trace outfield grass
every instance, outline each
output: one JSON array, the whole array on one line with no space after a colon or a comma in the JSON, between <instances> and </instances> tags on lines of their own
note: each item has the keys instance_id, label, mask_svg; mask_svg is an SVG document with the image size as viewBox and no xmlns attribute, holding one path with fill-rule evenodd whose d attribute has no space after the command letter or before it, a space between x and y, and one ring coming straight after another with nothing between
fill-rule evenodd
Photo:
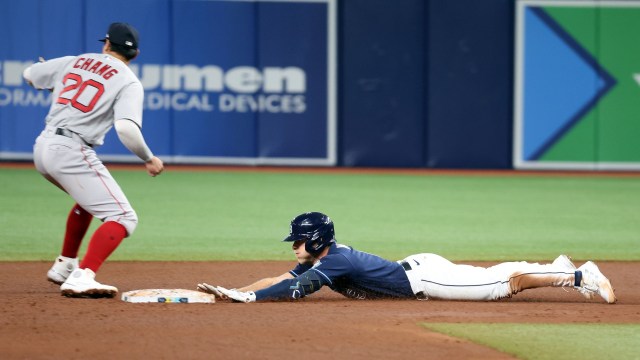
<instances>
[{"instance_id":1,"label":"outfield grass","mask_svg":"<svg viewBox=\"0 0 640 360\"><path fill-rule=\"evenodd\" d=\"M465 324L437 323L423 325L427 328L451 336L467 339L473 342L491 347L522 359L550 360L561 359L637 359L640 352L640 325L636 324L488 324Z\"/></svg>"},{"instance_id":2,"label":"outfield grass","mask_svg":"<svg viewBox=\"0 0 640 360\"><path fill-rule=\"evenodd\" d=\"M576 260L640 260L640 178L531 176L398 175L269 173L265 172L197 172L173 171L169 170L158 178L149 178L144 171L118 170L113 172L139 214L140 224L135 234L121 245L110 260L292 260L288 244L279 242L287 233L289 220L299 213L314 210L328 213L335 221L338 241L389 259L398 259L414 253L435 252L453 260L551 260L561 253L571 254ZM588 324L423 324L429 329L476 342L527 359L635 358L640 350L640 325ZM0 260L50 260L59 254L67 214L73 204L69 197L48 183L33 169L0 169ZM100 224L95 220L90 231Z\"/></svg>"},{"instance_id":3,"label":"outfield grass","mask_svg":"<svg viewBox=\"0 0 640 360\"><path fill-rule=\"evenodd\" d=\"M117 260L270 260L291 259L290 246L279 241L287 235L290 220L299 213L306 211L321 211L331 215L336 225L337 239L341 242L390 259L398 259L414 253L435 252L453 260L551 260L561 253L567 253L577 260L640 260L640 178L531 176L399 175L273 173L266 172L174 171L169 170L157 178L149 178L144 171L116 169L113 173L139 214L140 224L132 238L126 240L110 259ZM50 260L59 253L67 214L73 203L71 199L41 178L35 170L0 168L0 260ZM94 221L92 229L100 222Z\"/></svg>"}]
</instances>

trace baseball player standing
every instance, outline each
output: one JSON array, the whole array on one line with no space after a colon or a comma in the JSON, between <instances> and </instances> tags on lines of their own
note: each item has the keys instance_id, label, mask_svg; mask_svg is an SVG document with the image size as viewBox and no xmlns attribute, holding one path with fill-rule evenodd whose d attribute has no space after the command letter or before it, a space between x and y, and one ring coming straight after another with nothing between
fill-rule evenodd
<instances>
[{"instance_id":1,"label":"baseball player standing","mask_svg":"<svg viewBox=\"0 0 640 360\"><path fill-rule=\"evenodd\" d=\"M436 254L423 254L413 255L396 262L386 260L375 255L359 251L336 242L333 221L327 216L318 212L303 213L293 219L290 225L290 235L283 240L294 243L292 247L299 264L289 272L276 277L263 279L240 289L229 289L204 283L197 286L198 290L242 302L297 299L307 296L326 285L347 297L359 299L386 298L403 298L459 300L494 300L508 297L527 289L546 287L573 287L590 300L598 293L607 303L614 303L616 299L610 282L590 260L577 269L566 255L561 255L550 264L542 264L523 262L506 262L487 268L455 264Z\"/></svg>"},{"instance_id":2,"label":"baseball player standing","mask_svg":"<svg viewBox=\"0 0 640 360\"><path fill-rule=\"evenodd\" d=\"M57 258L47 275L49 281L59 284L63 296L114 297L118 288L96 282L95 276L102 264L119 245L124 238L130 236L137 226L138 218L120 187L95 153L94 147L103 145L105 135L113 125L123 144L133 153L143 160L148 174L155 177L164 170L163 162L152 153L146 144L141 132L144 90L140 82L127 65L138 55L138 31L127 23L112 23L108 30L101 53L88 53L76 56L67 56L37 63L25 69L23 76L28 83L38 89L49 89L52 93L52 104L45 121L46 126L34 144L34 160L36 168L46 179L70 195L76 202L68 216L61 255ZM93 234L82 262L78 263L78 250L93 217L99 218L103 223Z\"/></svg>"}]
</instances>

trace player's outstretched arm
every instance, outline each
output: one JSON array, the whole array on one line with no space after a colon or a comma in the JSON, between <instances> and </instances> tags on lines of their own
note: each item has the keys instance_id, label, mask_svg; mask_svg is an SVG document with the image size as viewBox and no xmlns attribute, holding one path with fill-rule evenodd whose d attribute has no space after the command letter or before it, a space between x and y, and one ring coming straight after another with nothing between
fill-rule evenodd
<instances>
[{"instance_id":1,"label":"player's outstretched arm","mask_svg":"<svg viewBox=\"0 0 640 360\"><path fill-rule=\"evenodd\" d=\"M282 281L288 279L293 279L293 276L288 272L276 277L266 278L259 280L254 283L238 289L236 290L240 291L245 292L261 290L281 282Z\"/></svg>"},{"instance_id":2,"label":"player's outstretched arm","mask_svg":"<svg viewBox=\"0 0 640 360\"><path fill-rule=\"evenodd\" d=\"M279 276L261 279L251 284L241 288L237 289L232 289L241 292L252 292L263 289L267 288L284 280L288 279L292 279L294 277L289 273L285 273ZM219 291L217 286L204 283L199 283L196 288L199 291L204 292L215 295L218 299L227 299L227 296Z\"/></svg>"},{"instance_id":3,"label":"player's outstretched arm","mask_svg":"<svg viewBox=\"0 0 640 360\"><path fill-rule=\"evenodd\" d=\"M53 91L57 70L62 67L64 63L71 61L75 57L70 56L54 59L46 63L45 58L39 57L39 62L27 67L23 72L23 78L26 83L34 88L39 90L46 89L50 91Z\"/></svg>"},{"instance_id":4,"label":"player's outstretched arm","mask_svg":"<svg viewBox=\"0 0 640 360\"><path fill-rule=\"evenodd\" d=\"M133 153L145 162L145 166L150 176L158 176L164 169L163 161L153 155L151 151L147 145L137 124L127 119L120 119L115 121L114 126L121 142Z\"/></svg>"}]
</instances>

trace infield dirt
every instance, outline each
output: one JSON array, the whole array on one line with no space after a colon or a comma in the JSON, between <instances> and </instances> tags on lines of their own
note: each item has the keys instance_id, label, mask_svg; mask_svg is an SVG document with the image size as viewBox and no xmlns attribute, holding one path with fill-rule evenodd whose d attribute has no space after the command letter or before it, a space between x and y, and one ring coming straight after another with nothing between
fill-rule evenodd
<instances>
[{"instance_id":1,"label":"infield dirt","mask_svg":"<svg viewBox=\"0 0 640 360\"><path fill-rule=\"evenodd\" d=\"M1 310L0 354L2 359L118 358L255 359L384 359L500 359L511 357L489 348L429 331L419 324L433 322L476 323L640 323L640 262L599 262L600 269L612 280L619 302L614 305L605 304L601 299L587 301L577 292L558 288L528 290L511 298L493 302L477 302L394 300L375 300L363 301L347 299L326 289L298 302L187 304L135 304L122 302L119 296L113 299L74 299L61 296L57 285L45 281L50 262L0 262ZM282 274L291 268L291 262L113 262L105 263L98 275L98 281L119 287L120 291L153 288L177 288L194 289L197 283L204 282L230 287L242 286L263 277ZM492 263L475 263L484 267Z\"/></svg>"}]
</instances>

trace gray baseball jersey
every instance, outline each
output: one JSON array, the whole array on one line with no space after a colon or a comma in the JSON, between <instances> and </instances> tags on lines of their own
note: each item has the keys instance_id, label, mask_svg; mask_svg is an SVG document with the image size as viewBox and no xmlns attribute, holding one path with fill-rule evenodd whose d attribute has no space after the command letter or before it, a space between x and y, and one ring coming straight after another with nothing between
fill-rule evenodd
<instances>
[{"instance_id":1,"label":"gray baseball jersey","mask_svg":"<svg viewBox=\"0 0 640 360\"><path fill-rule=\"evenodd\" d=\"M114 221L122 224L130 236L137 226L138 218L123 191L97 156L93 146L103 144L105 135L118 119L127 119L141 126L144 93L141 83L124 62L105 54L90 53L77 56L62 57L35 64L25 70L25 77L35 88L52 89L52 104L46 119L46 126L34 144L34 162L37 170L47 179L64 190L86 211L103 221Z\"/></svg>"},{"instance_id":2,"label":"gray baseball jersey","mask_svg":"<svg viewBox=\"0 0 640 360\"><path fill-rule=\"evenodd\" d=\"M103 145L105 135L113 125L115 120L124 119L132 120L141 128L144 92L140 81L125 63L106 54L89 53L76 56L70 56L53 59L42 63L35 63L30 70L30 79L34 87L42 89L53 89L52 104L45 123L54 128L65 128L78 134L88 143L94 145Z\"/></svg>"}]
</instances>

